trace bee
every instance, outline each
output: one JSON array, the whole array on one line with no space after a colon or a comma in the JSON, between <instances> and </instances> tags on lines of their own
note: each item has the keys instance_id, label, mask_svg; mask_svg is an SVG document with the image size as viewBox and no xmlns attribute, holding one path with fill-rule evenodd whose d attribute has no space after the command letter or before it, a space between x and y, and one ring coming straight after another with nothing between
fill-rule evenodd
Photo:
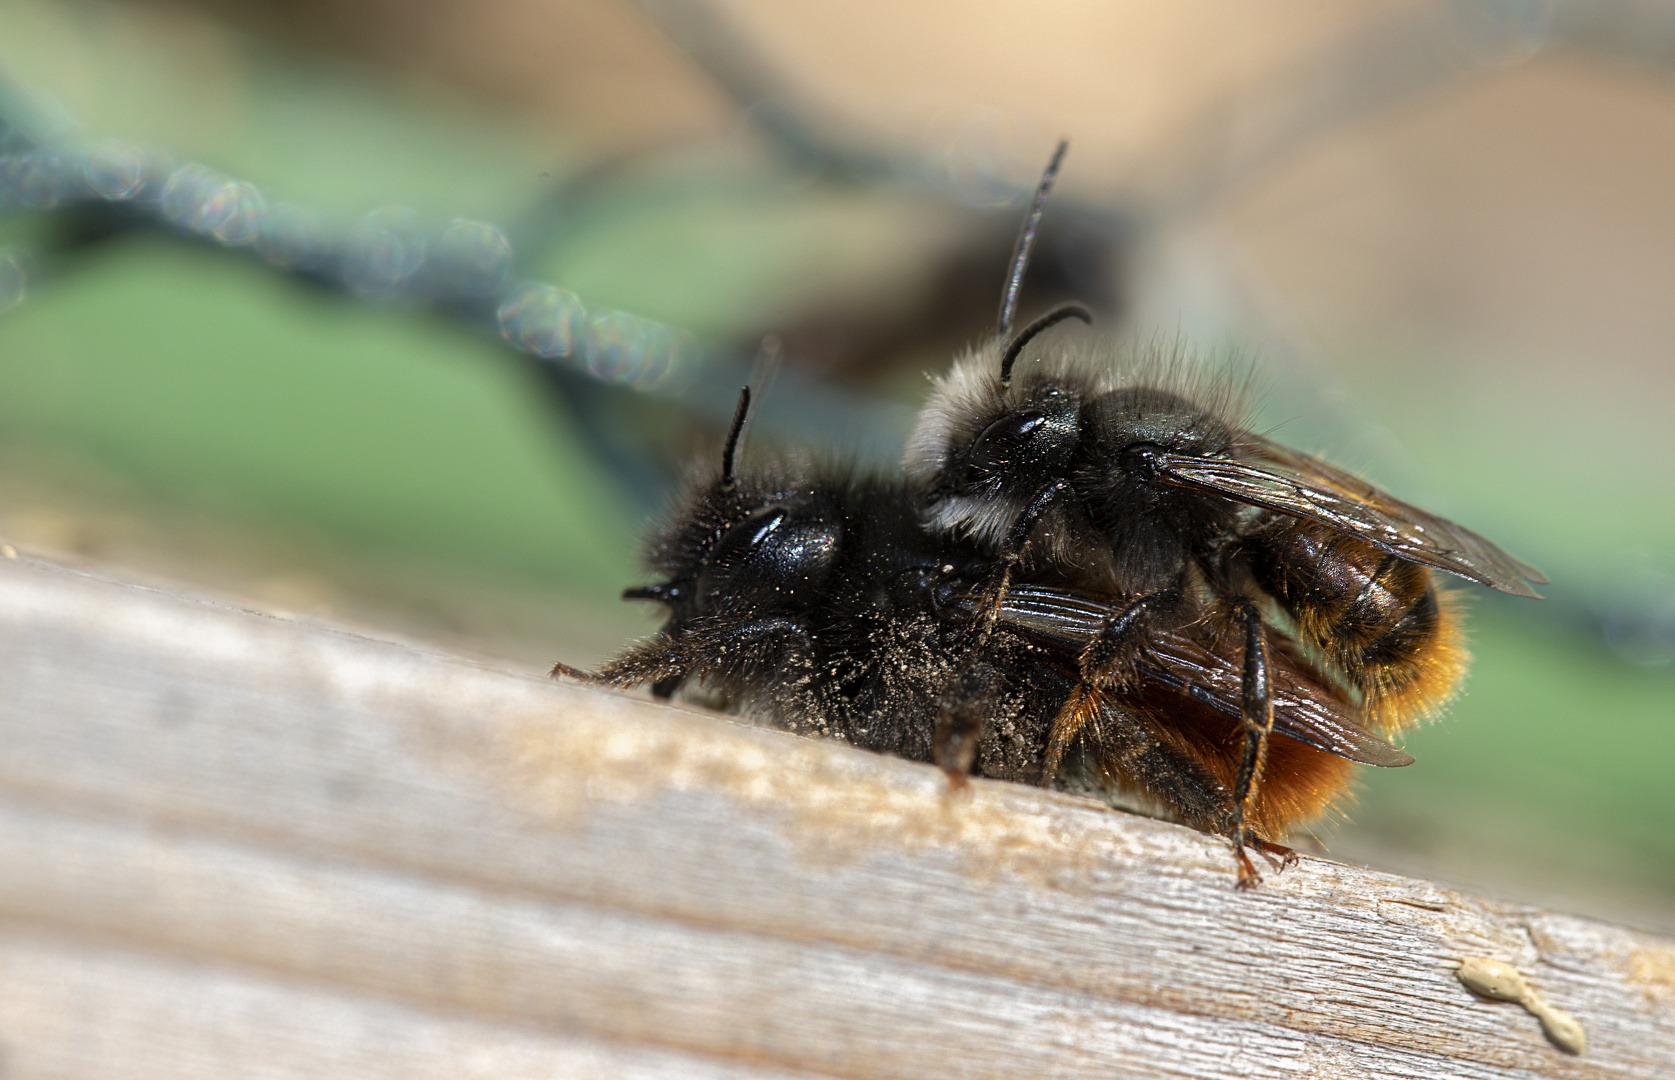
<instances>
[{"instance_id":1,"label":"bee","mask_svg":"<svg viewBox=\"0 0 1675 1080\"><path fill-rule=\"evenodd\" d=\"M1091 350L1061 349L1013 374L1022 352L1058 321L1091 316L1074 305L1052 311L1006 340L1036 225L1065 149L1062 143L1041 182L1014 255L996 339L957 362L920 413L903 474L883 477L828 463L792 460L740 470L735 459L750 400L743 391L717 469L700 471L651 535L646 563L661 580L623 594L667 608L664 628L590 676L559 666L554 672L630 687L649 683L659 698L696 685L721 704L787 729L938 765L957 787L971 774L1078 791L1230 838L1241 887L1260 881L1247 847L1281 868L1296 857L1276 839L1327 811L1347 789L1356 763L1397 768L1414 760L1385 740L1451 695L1465 665L1457 611L1430 579L1432 566L1527 596L1541 575L1477 536L1247 430L1229 392L1174 360L1125 369Z\"/></svg>"},{"instance_id":2,"label":"bee","mask_svg":"<svg viewBox=\"0 0 1675 1080\"><path fill-rule=\"evenodd\" d=\"M646 562L662 582L625 591L625 599L655 601L670 613L660 633L604 666L595 678L624 688L650 683L654 696L667 698L686 686L700 683L721 707L742 711L794 732L842 739L859 747L940 765L959 783L975 767L982 775L1033 782L1040 774L1042 743L1027 721L1031 701L1061 701L1074 684L1074 666L1050 662L1050 651L1004 629L982 641L971 631L970 595L988 568L976 546L939 539L924 528L901 478L871 475L846 466L790 459L737 471L734 458L751 395L744 389L717 470L698 472L649 539Z\"/></svg>"},{"instance_id":3,"label":"bee","mask_svg":"<svg viewBox=\"0 0 1675 1080\"><path fill-rule=\"evenodd\" d=\"M1097 615L1060 599L1036 598L1033 618L1074 630L1083 643L1078 686L1051 721L1044 770L1052 774L1070 746L1106 739L1107 718L1168 633L1193 633L1219 658L1239 657L1240 739L1183 746L1183 755L1230 784L1232 838L1244 882L1256 878L1242 848L1324 810L1347 786L1347 772L1276 758L1274 692L1279 658L1306 671L1317 688L1337 688L1357 726L1388 736L1434 714L1455 695L1467 665L1458 604L1433 579L1437 569L1511 594L1539 598L1531 586L1548 579L1476 533L1402 501L1315 457L1292 450L1248 429L1235 388L1204 375L1177 353L1117 354L1071 341L1025 353L1059 322L1092 319L1081 305L1061 305L1009 337L1015 293L1028 261L1028 224L1014 260L996 339L967 352L935 385L910 437L904 467L930 531L977 546L993 564L975 602L980 633L1018 622L1027 593L1012 588L1021 575L1065 593L1097 597L1107 614ZM1062 143L1037 193L1037 214L1064 152Z\"/></svg>"},{"instance_id":4,"label":"bee","mask_svg":"<svg viewBox=\"0 0 1675 1080\"><path fill-rule=\"evenodd\" d=\"M648 684L659 698L697 684L717 703L787 729L938 765L957 787L970 775L1057 786L1231 836L1238 824L1227 745L1240 734L1242 679L1232 651L1193 627L1156 627L1124 687L1104 686L1083 739L1073 747L1055 746L1053 721L1082 693L1084 653L1121 609L1045 582L1018 582L1007 589L996 625L982 627L979 596L995 565L985 545L932 531L920 517L917 494L902 478L862 474L847 466L795 460L738 470L734 458L750 398L743 392L717 469L698 473L650 537L646 563L662 581L626 591L624 598L659 602L670 614L660 632L589 675L559 665L553 672L628 687ZM1266 667L1275 734L1270 757L1275 767L1343 783L1354 762L1400 767L1413 759L1358 725L1352 704L1296 650L1279 647ZM1261 802L1251 822L1275 836L1288 820L1314 816L1322 807L1311 792L1277 787ZM1290 853L1253 832L1247 843L1278 860Z\"/></svg>"}]
</instances>

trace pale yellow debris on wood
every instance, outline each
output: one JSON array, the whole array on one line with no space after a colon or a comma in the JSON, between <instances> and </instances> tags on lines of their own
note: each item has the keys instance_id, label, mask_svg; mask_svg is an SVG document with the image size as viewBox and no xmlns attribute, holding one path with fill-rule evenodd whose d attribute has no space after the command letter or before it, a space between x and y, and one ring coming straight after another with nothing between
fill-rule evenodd
<instances>
[{"instance_id":1,"label":"pale yellow debris on wood","mask_svg":"<svg viewBox=\"0 0 1675 1080\"><path fill-rule=\"evenodd\" d=\"M1562 1049L1579 1054L1585 1049L1585 1034L1581 1025L1575 1018L1550 1006L1513 965L1497 959L1486 957L1467 957L1461 964L1456 975L1468 989L1487 997L1519 1004L1539 1020L1549 1039Z\"/></svg>"}]
</instances>

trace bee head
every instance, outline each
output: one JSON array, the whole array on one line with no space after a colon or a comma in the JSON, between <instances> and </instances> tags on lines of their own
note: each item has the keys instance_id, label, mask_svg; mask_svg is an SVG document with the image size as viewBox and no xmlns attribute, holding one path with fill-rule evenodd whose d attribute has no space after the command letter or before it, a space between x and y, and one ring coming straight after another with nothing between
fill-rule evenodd
<instances>
[{"instance_id":1,"label":"bee head","mask_svg":"<svg viewBox=\"0 0 1675 1080\"><path fill-rule=\"evenodd\" d=\"M826 584L841 546L843 531L842 521L825 512L817 493L804 491L760 504L726 525L697 564L690 586L691 617L703 617L731 611L757 617L779 611L804 610Z\"/></svg>"},{"instance_id":2,"label":"bee head","mask_svg":"<svg viewBox=\"0 0 1675 1080\"><path fill-rule=\"evenodd\" d=\"M998 541L1036 492L1071 469L1080 439L1080 410L1093 386L1082 372L1054 363L1028 363L1014 376L1014 367L1030 340L1067 317L1089 321L1091 316L1081 305L1066 305L1033 322L1008 343L994 342L961 358L947 376L938 381L909 441L905 467L923 493L925 516L935 530L957 532L988 541Z\"/></svg>"},{"instance_id":3,"label":"bee head","mask_svg":"<svg viewBox=\"0 0 1675 1080\"><path fill-rule=\"evenodd\" d=\"M749 404L748 388L742 393L723 452L721 474L695 484L651 541L649 562L653 571L668 575L665 583L627 590L624 599L655 599L671 608L671 626L722 613L750 619L803 608L825 586L841 546L844 527L829 498L800 475L777 476L764 473L741 478L735 473L734 460Z\"/></svg>"}]
</instances>

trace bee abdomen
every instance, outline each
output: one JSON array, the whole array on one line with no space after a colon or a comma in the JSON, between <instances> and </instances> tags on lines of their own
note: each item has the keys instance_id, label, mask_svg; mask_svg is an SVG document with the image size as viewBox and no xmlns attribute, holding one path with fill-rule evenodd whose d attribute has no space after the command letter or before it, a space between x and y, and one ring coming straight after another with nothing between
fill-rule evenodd
<instances>
[{"instance_id":1,"label":"bee abdomen","mask_svg":"<svg viewBox=\"0 0 1675 1080\"><path fill-rule=\"evenodd\" d=\"M1431 570L1321 526L1293 521L1270 531L1253 548L1253 568L1261 585L1270 591L1296 620L1300 639L1334 665L1362 695L1369 718L1385 730L1399 730L1434 714L1454 696L1467 663L1457 613L1447 594L1438 592Z\"/></svg>"}]
</instances>

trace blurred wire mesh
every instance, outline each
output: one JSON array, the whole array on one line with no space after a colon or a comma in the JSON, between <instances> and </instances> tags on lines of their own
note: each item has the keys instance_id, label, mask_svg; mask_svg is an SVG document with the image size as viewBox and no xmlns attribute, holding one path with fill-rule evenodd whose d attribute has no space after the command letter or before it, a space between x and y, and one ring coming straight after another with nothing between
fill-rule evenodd
<instances>
[{"instance_id":1,"label":"blurred wire mesh","mask_svg":"<svg viewBox=\"0 0 1675 1080\"><path fill-rule=\"evenodd\" d=\"M890 464L929 371L989 331L1020 196L1061 133L1074 145L1026 290L1026 309L1073 297L1096 304L1113 335L1180 341L1268 372L1262 416L1286 441L1322 452L1501 541L1555 579L1540 610L1475 596L1479 667L1453 718L1414 737L1415 768L1371 777L1355 822L1329 839L1338 854L1665 926L1675 925L1675 837L1666 774L1675 760L1675 432L1672 428L1675 262L1675 15L1655 4L1526 2L1225 5L914 5L491 0L342 4L209 1L188 5L17 2L0 11L0 457L0 527L14 543L133 566L521 659L592 662L650 626L612 597L635 579L631 535L693 453L706 452L763 340L779 341L787 367L761 414L761 437Z\"/></svg>"}]
</instances>

